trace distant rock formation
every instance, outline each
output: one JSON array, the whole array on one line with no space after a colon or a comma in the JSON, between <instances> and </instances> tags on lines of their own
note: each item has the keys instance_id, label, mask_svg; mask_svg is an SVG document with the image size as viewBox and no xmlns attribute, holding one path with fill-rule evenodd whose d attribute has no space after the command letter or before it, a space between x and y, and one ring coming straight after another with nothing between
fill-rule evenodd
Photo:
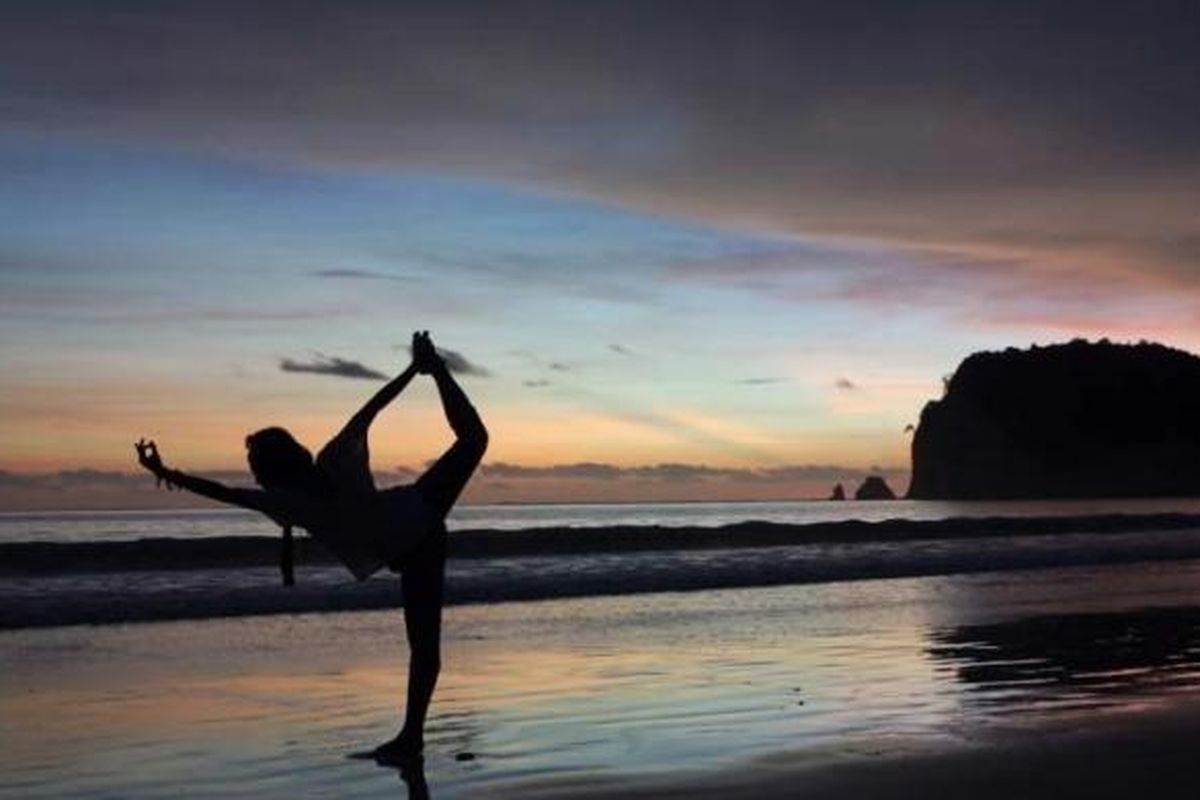
<instances>
[{"instance_id":1,"label":"distant rock formation","mask_svg":"<svg viewBox=\"0 0 1200 800\"><path fill-rule=\"evenodd\" d=\"M836 483L828 500L835 501L844 501L846 498L844 487L841 483Z\"/></svg>"},{"instance_id":2,"label":"distant rock formation","mask_svg":"<svg viewBox=\"0 0 1200 800\"><path fill-rule=\"evenodd\" d=\"M895 499L895 495L884 479L880 476L873 475L865 478L863 482L858 488L855 493L855 500L890 500Z\"/></svg>"},{"instance_id":3,"label":"distant rock formation","mask_svg":"<svg viewBox=\"0 0 1200 800\"><path fill-rule=\"evenodd\" d=\"M969 499L1200 496L1200 357L1150 342L1131 345L1076 340L1066 344L978 353L965 359L947 382L943 399L926 404L912 441L912 476L908 496L917 499Z\"/></svg>"}]
</instances>

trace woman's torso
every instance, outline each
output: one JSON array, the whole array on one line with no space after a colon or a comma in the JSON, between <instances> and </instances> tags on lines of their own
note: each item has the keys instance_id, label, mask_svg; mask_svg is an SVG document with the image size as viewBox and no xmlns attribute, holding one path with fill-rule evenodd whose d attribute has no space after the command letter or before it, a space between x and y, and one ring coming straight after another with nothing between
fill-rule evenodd
<instances>
[{"instance_id":1,"label":"woman's torso","mask_svg":"<svg viewBox=\"0 0 1200 800\"><path fill-rule=\"evenodd\" d=\"M370 472L365 441L339 437L322 449L315 462L324 482L320 491L300 492L286 490L273 492L287 522L304 529L349 568L356 578L363 580L386 565L393 566L420 543L431 531L440 529L440 519L423 500L415 486L406 485L377 490Z\"/></svg>"}]
</instances>

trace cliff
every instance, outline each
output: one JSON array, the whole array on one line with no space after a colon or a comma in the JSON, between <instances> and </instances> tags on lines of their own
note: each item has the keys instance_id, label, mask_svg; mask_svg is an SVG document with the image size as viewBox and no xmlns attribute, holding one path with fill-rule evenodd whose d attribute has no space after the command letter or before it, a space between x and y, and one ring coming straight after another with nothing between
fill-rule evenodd
<instances>
[{"instance_id":1,"label":"cliff","mask_svg":"<svg viewBox=\"0 0 1200 800\"><path fill-rule=\"evenodd\" d=\"M908 496L915 499L970 499L1200 496L1200 357L1155 344L1126 345L1078 340L1066 344L973 354L962 362L947 383L944 398L926 404L912 442L912 478Z\"/></svg>"}]
</instances>

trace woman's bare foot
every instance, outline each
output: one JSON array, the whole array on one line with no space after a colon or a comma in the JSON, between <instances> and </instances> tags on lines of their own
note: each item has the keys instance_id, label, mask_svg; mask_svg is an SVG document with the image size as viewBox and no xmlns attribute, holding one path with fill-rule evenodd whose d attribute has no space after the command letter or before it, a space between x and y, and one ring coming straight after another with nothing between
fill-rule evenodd
<instances>
[{"instance_id":1,"label":"woman's bare foot","mask_svg":"<svg viewBox=\"0 0 1200 800\"><path fill-rule=\"evenodd\" d=\"M411 735L401 731L396 737L373 750L373 756L378 763L389 765L402 765L420 757L423 751L423 741L421 737Z\"/></svg>"}]
</instances>

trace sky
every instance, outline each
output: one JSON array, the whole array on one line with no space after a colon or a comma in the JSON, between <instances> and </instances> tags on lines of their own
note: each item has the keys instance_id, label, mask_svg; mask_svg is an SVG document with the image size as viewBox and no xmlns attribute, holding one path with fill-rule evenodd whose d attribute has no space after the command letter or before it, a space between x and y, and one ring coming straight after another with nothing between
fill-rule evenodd
<instances>
[{"instance_id":1,"label":"sky","mask_svg":"<svg viewBox=\"0 0 1200 800\"><path fill-rule=\"evenodd\" d=\"M0 10L0 509L120 507L185 503L134 472L132 441L153 436L171 466L244 481L244 433L281 423L315 450L407 359L406 341L419 328L465 360L461 380L489 424L492 446L467 498L475 502L815 497L880 472L901 492L907 484L909 426L962 358L974 351L1085 338L1148 339L1200 352L1200 53L1200 7L1190 2L559 2L8 2ZM419 380L372 430L372 462L384 483L410 480L451 441L430 385Z\"/></svg>"}]
</instances>

